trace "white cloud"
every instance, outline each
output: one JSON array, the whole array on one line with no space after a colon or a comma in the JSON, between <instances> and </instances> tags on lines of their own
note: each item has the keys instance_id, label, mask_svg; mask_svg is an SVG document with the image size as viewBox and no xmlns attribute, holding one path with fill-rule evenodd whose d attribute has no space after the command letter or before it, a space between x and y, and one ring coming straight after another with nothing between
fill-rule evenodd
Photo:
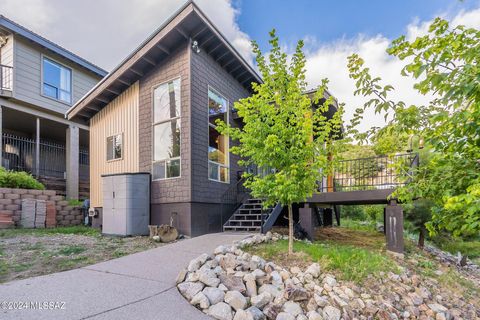
<instances>
[{"instance_id":1,"label":"white cloud","mask_svg":"<svg viewBox=\"0 0 480 320\"><path fill-rule=\"evenodd\" d=\"M367 37L359 35L353 39L343 39L327 44L319 44L317 40L308 37L306 42L309 48L307 55L307 80L312 87L319 84L321 79L326 78L330 79L330 89L340 102L344 102L346 111L345 118L348 122L351 118L355 109L362 106L366 99L360 96L354 96L355 85L353 80L348 77L347 58L351 53L358 53L365 61L365 65L370 68L372 75L379 76L383 79L383 84L390 84L395 87L395 91L391 93L390 98L397 101L401 100L407 104L426 105L432 97L419 94L413 87L414 81L410 78L401 76L400 72L406 62L387 55L386 50L391 40L382 35ZM470 27L480 28L480 8L470 11L462 11L454 15L450 14L439 15L449 19L453 26L461 24ZM417 19L406 27L408 40L423 35L428 31L428 27L432 21L421 21ZM371 111L365 114L364 120L358 128L363 131L374 126L381 126L385 124L384 116Z\"/></svg>"},{"instance_id":2,"label":"white cloud","mask_svg":"<svg viewBox=\"0 0 480 320\"><path fill-rule=\"evenodd\" d=\"M89 0L75 1L53 0L1 0L0 5L0 13L49 39L108 70L113 68L178 9L184 4L187 0ZM230 0L197 0L197 4L221 31L235 46L242 55L251 61L250 38L240 30L236 22L239 11L235 9Z\"/></svg>"}]
</instances>

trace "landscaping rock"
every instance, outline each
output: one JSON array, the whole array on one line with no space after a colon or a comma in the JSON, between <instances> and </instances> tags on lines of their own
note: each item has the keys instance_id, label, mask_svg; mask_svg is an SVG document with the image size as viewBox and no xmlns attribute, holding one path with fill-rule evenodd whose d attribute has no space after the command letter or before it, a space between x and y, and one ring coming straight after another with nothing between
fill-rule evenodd
<instances>
[{"instance_id":1,"label":"landscaping rock","mask_svg":"<svg viewBox=\"0 0 480 320\"><path fill-rule=\"evenodd\" d=\"M320 275L321 269L319 264L318 263L314 263L308 267L305 272L306 273L311 275L315 278L318 278Z\"/></svg>"},{"instance_id":2,"label":"landscaping rock","mask_svg":"<svg viewBox=\"0 0 480 320\"><path fill-rule=\"evenodd\" d=\"M308 300L309 296L308 295L308 291L303 288L297 286L293 286L291 287L287 287L284 294L285 299L295 301L301 301Z\"/></svg>"},{"instance_id":3,"label":"landscaping rock","mask_svg":"<svg viewBox=\"0 0 480 320\"><path fill-rule=\"evenodd\" d=\"M307 314L307 316L308 320L323 320L323 317L316 311L309 311Z\"/></svg>"},{"instance_id":4,"label":"landscaping rock","mask_svg":"<svg viewBox=\"0 0 480 320\"><path fill-rule=\"evenodd\" d=\"M286 312L281 312L277 315L276 320L295 320L295 316L290 314Z\"/></svg>"},{"instance_id":5,"label":"landscaping rock","mask_svg":"<svg viewBox=\"0 0 480 320\"><path fill-rule=\"evenodd\" d=\"M263 312L267 318L267 319L271 320L275 320L276 319L278 314L281 312L282 308L282 306L277 304L272 303L268 303L263 309Z\"/></svg>"},{"instance_id":6,"label":"landscaping rock","mask_svg":"<svg viewBox=\"0 0 480 320\"><path fill-rule=\"evenodd\" d=\"M234 320L254 320L253 315L250 313L244 310L237 310L233 319Z\"/></svg>"},{"instance_id":7,"label":"landscaping rock","mask_svg":"<svg viewBox=\"0 0 480 320\"><path fill-rule=\"evenodd\" d=\"M323 318L326 320L340 320L341 315L341 311L338 309L332 306L326 306L323 310Z\"/></svg>"},{"instance_id":8,"label":"landscaping rock","mask_svg":"<svg viewBox=\"0 0 480 320\"><path fill-rule=\"evenodd\" d=\"M253 315L253 320L265 320L266 318L265 314L258 308L254 306L252 306L245 310L248 312Z\"/></svg>"},{"instance_id":9,"label":"landscaping rock","mask_svg":"<svg viewBox=\"0 0 480 320\"><path fill-rule=\"evenodd\" d=\"M201 269L197 272L199 276L199 281L210 287L216 287L220 284L220 280L212 269L208 269L204 270Z\"/></svg>"},{"instance_id":10,"label":"landscaping rock","mask_svg":"<svg viewBox=\"0 0 480 320\"><path fill-rule=\"evenodd\" d=\"M204 293L200 292L198 292L192 299L190 302L193 305L200 305L198 306L202 309L205 309L209 307L210 305L209 299L208 299Z\"/></svg>"},{"instance_id":11,"label":"landscaping rock","mask_svg":"<svg viewBox=\"0 0 480 320\"><path fill-rule=\"evenodd\" d=\"M234 309L237 310L242 310L246 308L247 306L247 301L246 299L240 292L236 291L229 291L225 294L224 301L227 303Z\"/></svg>"},{"instance_id":12,"label":"landscaping rock","mask_svg":"<svg viewBox=\"0 0 480 320\"><path fill-rule=\"evenodd\" d=\"M214 305L210 306L207 312L207 314L218 320L231 320L233 319L233 315L231 307L227 304L223 302L221 302Z\"/></svg>"},{"instance_id":13,"label":"landscaping rock","mask_svg":"<svg viewBox=\"0 0 480 320\"><path fill-rule=\"evenodd\" d=\"M191 301L194 296L204 288L204 284L199 282L183 282L178 285L178 288L181 294L189 301Z\"/></svg>"},{"instance_id":14,"label":"landscaping rock","mask_svg":"<svg viewBox=\"0 0 480 320\"><path fill-rule=\"evenodd\" d=\"M202 264L203 265L205 263L209 256L205 253L194 259L190 261L190 262L187 269L188 269L189 272L193 272L198 270Z\"/></svg>"},{"instance_id":15,"label":"landscaping rock","mask_svg":"<svg viewBox=\"0 0 480 320\"><path fill-rule=\"evenodd\" d=\"M204 293L204 294L208 299L211 305L219 303L224 301L225 292L218 288L209 287L205 287L202 292Z\"/></svg>"},{"instance_id":16,"label":"landscaping rock","mask_svg":"<svg viewBox=\"0 0 480 320\"><path fill-rule=\"evenodd\" d=\"M220 282L227 288L231 291L237 291L242 293L246 293L246 288L243 282L242 277L239 277L231 275L226 275L220 274L222 275L219 275Z\"/></svg>"},{"instance_id":17,"label":"landscaping rock","mask_svg":"<svg viewBox=\"0 0 480 320\"><path fill-rule=\"evenodd\" d=\"M185 280L186 276L188 272L187 269L182 269L177 276L176 280L175 280L177 285Z\"/></svg>"},{"instance_id":18,"label":"landscaping rock","mask_svg":"<svg viewBox=\"0 0 480 320\"><path fill-rule=\"evenodd\" d=\"M301 307L298 303L291 301L287 301L283 306L283 311L294 316L296 316L303 313L303 311Z\"/></svg>"},{"instance_id":19,"label":"landscaping rock","mask_svg":"<svg viewBox=\"0 0 480 320\"><path fill-rule=\"evenodd\" d=\"M254 306L260 309L262 309L262 308L273 300L273 296L268 292L262 292L262 293L258 295L251 298L251 302L252 306Z\"/></svg>"}]
</instances>

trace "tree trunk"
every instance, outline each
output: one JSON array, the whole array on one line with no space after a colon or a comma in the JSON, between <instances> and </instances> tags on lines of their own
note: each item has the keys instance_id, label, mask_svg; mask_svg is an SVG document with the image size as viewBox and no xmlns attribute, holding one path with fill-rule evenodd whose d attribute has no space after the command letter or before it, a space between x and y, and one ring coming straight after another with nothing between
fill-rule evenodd
<instances>
[{"instance_id":1,"label":"tree trunk","mask_svg":"<svg viewBox=\"0 0 480 320\"><path fill-rule=\"evenodd\" d=\"M418 247L422 249L424 248L425 236L426 231L424 227L422 226L419 231L419 237L418 241L417 246Z\"/></svg>"},{"instance_id":2,"label":"tree trunk","mask_svg":"<svg viewBox=\"0 0 480 320\"><path fill-rule=\"evenodd\" d=\"M293 217L293 213L292 206L290 203L288 206L288 214L289 232L288 253L290 256L293 252L293 240L294 234Z\"/></svg>"}]
</instances>

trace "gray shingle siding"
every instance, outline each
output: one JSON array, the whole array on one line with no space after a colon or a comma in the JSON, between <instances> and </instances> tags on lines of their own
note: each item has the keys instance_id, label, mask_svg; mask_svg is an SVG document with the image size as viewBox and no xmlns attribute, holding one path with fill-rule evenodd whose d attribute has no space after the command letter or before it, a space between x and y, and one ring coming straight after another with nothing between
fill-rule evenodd
<instances>
[{"instance_id":1,"label":"gray shingle siding","mask_svg":"<svg viewBox=\"0 0 480 320\"><path fill-rule=\"evenodd\" d=\"M178 178L152 181L151 190L151 204L178 202L189 202L191 198L190 159L190 57L188 46L185 43L169 56L170 57L152 69L140 79L139 116L139 163L140 171L151 172L152 166L152 147L153 143L152 130L152 100L153 88L167 81L180 77L181 81L181 148L180 152L181 158L181 176Z\"/></svg>"},{"instance_id":2,"label":"gray shingle siding","mask_svg":"<svg viewBox=\"0 0 480 320\"><path fill-rule=\"evenodd\" d=\"M249 95L248 91L205 52L201 50L200 54L192 53L191 57L192 93L191 92L192 121L192 202L220 203L220 197L227 189L232 184L236 183L237 179L237 172L241 169L237 164L238 157L230 153L230 184L208 180L208 86L212 87L225 97L229 102L230 111L233 106L234 102ZM230 112L230 123L233 123L231 111Z\"/></svg>"}]
</instances>

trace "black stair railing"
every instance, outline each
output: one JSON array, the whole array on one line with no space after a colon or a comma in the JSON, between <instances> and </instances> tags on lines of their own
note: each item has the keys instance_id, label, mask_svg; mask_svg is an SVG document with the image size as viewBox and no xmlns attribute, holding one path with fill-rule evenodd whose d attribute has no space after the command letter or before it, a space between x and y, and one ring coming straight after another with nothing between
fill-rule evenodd
<instances>
[{"instance_id":1,"label":"black stair railing","mask_svg":"<svg viewBox=\"0 0 480 320\"><path fill-rule=\"evenodd\" d=\"M221 221L222 227L234 211L235 212L249 196L248 189L244 186L245 178L241 177L235 184L230 185L228 189L223 193L220 199L221 203L220 209L221 211ZM223 218L227 216L227 220Z\"/></svg>"}]
</instances>

